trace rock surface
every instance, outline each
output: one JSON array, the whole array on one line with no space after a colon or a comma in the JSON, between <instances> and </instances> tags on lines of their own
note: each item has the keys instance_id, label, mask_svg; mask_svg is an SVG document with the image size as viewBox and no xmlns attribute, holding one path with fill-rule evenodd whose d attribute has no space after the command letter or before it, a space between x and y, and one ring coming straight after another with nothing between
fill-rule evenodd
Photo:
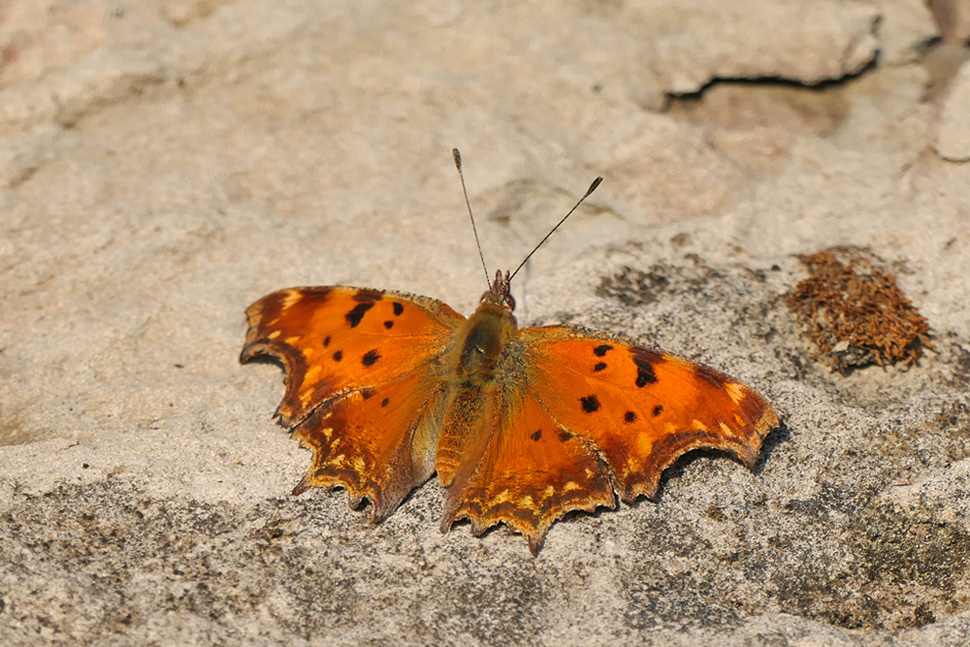
<instances>
[{"instance_id":1,"label":"rock surface","mask_svg":"<svg viewBox=\"0 0 970 647\"><path fill-rule=\"evenodd\" d=\"M925 43L937 33L921 3L748 0L713 10L701 1L486 3L428 0L399 6L347 0L196 0L139 2L10 0L0 13L0 644L483 644L966 645L970 640L970 170L961 149L967 66L955 76L928 65ZM382 525L347 507L341 492L288 496L310 457L269 421L282 391L275 365L238 366L247 304L290 284L362 284L432 295L467 313L478 301L482 280L449 150L459 145L490 267L513 267L598 174L605 184L515 279L520 323L568 322L624 333L727 371L758 388L782 412L786 425L770 435L754 474L721 455L689 454L666 472L658 501L568 518L553 527L538 558L502 528L475 539L462 527L439 534L443 491L432 479ZM796 256L839 245L863 246L882 261L933 327L935 348L916 366L831 373L801 332L784 299L806 272Z\"/></svg>"},{"instance_id":2,"label":"rock surface","mask_svg":"<svg viewBox=\"0 0 970 647\"><path fill-rule=\"evenodd\" d=\"M970 0L929 0L929 5L940 28L942 37L947 41L959 44L967 44L970 40Z\"/></svg>"},{"instance_id":3,"label":"rock surface","mask_svg":"<svg viewBox=\"0 0 970 647\"><path fill-rule=\"evenodd\" d=\"M950 84L950 88L942 102L935 130L934 147L938 154L946 160L957 162L970 162L970 62L965 62Z\"/></svg>"}]
</instances>

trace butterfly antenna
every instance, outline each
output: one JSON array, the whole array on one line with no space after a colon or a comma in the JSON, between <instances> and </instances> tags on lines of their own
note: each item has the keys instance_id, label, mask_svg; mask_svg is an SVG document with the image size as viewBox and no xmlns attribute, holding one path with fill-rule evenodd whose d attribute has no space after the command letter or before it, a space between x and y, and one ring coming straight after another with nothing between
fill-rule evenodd
<instances>
[{"instance_id":1,"label":"butterfly antenna","mask_svg":"<svg viewBox=\"0 0 970 647\"><path fill-rule=\"evenodd\" d=\"M602 177L597 177L591 184L589 188L586 192L579 200L565 215L545 236L525 258L507 280L511 281L522 267L529 261L531 257L551 236L572 214L599 186L603 179Z\"/></svg>"},{"instance_id":2,"label":"butterfly antenna","mask_svg":"<svg viewBox=\"0 0 970 647\"><path fill-rule=\"evenodd\" d=\"M460 152L458 148L453 148L453 157L460 179L466 206L473 230L475 239L486 280L490 290L492 287L480 240L469 199L463 174L461 158Z\"/></svg>"}]
</instances>

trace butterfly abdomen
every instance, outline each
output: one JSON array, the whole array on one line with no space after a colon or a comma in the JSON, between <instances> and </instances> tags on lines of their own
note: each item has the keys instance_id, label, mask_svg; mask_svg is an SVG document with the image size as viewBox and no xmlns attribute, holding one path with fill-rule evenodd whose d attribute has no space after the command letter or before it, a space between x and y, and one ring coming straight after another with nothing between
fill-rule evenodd
<instances>
[{"instance_id":1,"label":"butterfly abdomen","mask_svg":"<svg viewBox=\"0 0 970 647\"><path fill-rule=\"evenodd\" d=\"M468 318L456 332L452 347L446 359L450 384L445 417L439 437L435 461L439 479L447 487L465 463L471 463L469 456L478 456L488 433L494 426L494 398L492 393L500 377L509 342L513 339L517 328L515 320L508 307L484 300L474 314Z\"/></svg>"}]
</instances>

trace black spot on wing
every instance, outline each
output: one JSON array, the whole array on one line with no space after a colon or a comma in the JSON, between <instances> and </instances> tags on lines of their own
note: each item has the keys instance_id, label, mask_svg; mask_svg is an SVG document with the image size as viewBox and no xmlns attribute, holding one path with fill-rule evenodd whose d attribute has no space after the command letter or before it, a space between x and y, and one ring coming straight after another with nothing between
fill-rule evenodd
<instances>
[{"instance_id":1,"label":"black spot on wing","mask_svg":"<svg viewBox=\"0 0 970 647\"><path fill-rule=\"evenodd\" d=\"M637 419L636 413L632 411L627 411L624 415L624 421L627 423L634 423Z\"/></svg>"},{"instance_id":2,"label":"black spot on wing","mask_svg":"<svg viewBox=\"0 0 970 647\"><path fill-rule=\"evenodd\" d=\"M392 307L393 305L393 311L395 316L400 316L403 312L404 308L402 304L398 302L393 302Z\"/></svg>"},{"instance_id":3,"label":"black spot on wing","mask_svg":"<svg viewBox=\"0 0 970 647\"><path fill-rule=\"evenodd\" d=\"M613 349L613 346L607 344L603 344L594 348L593 351L596 356L601 357L605 355L608 351Z\"/></svg>"},{"instance_id":4,"label":"black spot on wing","mask_svg":"<svg viewBox=\"0 0 970 647\"><path fill-rule=\"evenodd\" d=\"M345 314L345 318L351 328L357 327L367 311L371 309L374 305L373 301L360 302L351 310Z\"/></svg>"},{"instance_id":5,"label":"black spot on wing","mask_svg":"<svg viewBox=\"0 0 970 647\"><path fill-rule=\"evenodd\" d=\"M598 372L603 370L607 368L607 364L604 362L599 362L593 368L594 372Z\"/></svg>"},{"instance_id":6,"label":"black spot on wing","mask_svg":"<svg viewBox=\"0 0 970 647\"><path fill-rule=\"evenodd\" d=\"M573 438L574 435L570 432L564 429L559 429L557 433L558 437L561 442L565 442Z\"/></svg>"},{"instance_id":7,"label":"black spot on wing","mask_svg":"<svg viewBox=\"0 0 970 647\"><path fill-rule=\"evenodd\" d=\"M328 347L330 343L331 339L331 337L327 335L323 341L323 347Z\"/></svg>"},{"instance_id":8,"label":"black spot on wing","mask_svg":"<svg viewBox=\"0 0 970 647\"><path fill-rule=\"evenodd\" d=\"M581 405L584 412L588 413L592 413L596 411L600 408L600 403L595 394L591 394L591 395L580 398Z\"/></svg>"},{"instance_id":9,"label":"black spot on wing","mask_svg":"<svg viewBox=\"0 0 970 647\"><path fill-rule=\"evenodd\" d=\"M381 402L381 407L386 407L389 403L389 398L385 397Z\"/></svg>"},{"instance_id":10,"label":"black spot on wing","mask_svg":"<svg viewBox=\"0 0 970 647\"><path fill-rule=\"evenodd\" d=\"M653 366L650 361L642 357L633 356L633 361L637 368L636 386L641 388L648 384L657 382L657 378L654 371Z\"/></svg>"},{"instance_id":11,"label":"black spot on wing","mask_svg":"<svg viewBox=\"0 0 970 647\"><path fill-rule=\"evenodd\" d=\"M541 428L530 434L530 438L534 441L536 441L540 440L542 433Z\"/></svg>"},{"instance_id":12,"label":"black spot on wing","mask_svg":"<svg viewBox=\"0 0 970 647\"><path fill-rule=\"evenodd\" d=\"M342 359L343 354L341 350L338 350L334 352L332 356L334 361L340 362Z\"/></svg>"},{"instance_id":13,"label":"black spot on wing","mask_svg":"<svg viewBox=\"0 0 970 647\"><path fill-rule=\"evenodd\" d=\"M387 320L383 322L383 324L386 329L390 329L394 327L394 322L391 320Z\"/></svg>"},{"instance_id":14,"label":"black spot on wing","mask_svg":"<svg viewBox=\"0 0 970 647\"><path fill-rule=\"evenodd\" d=\"M655 405L652 410L652 414L654 417L658 417L663 411L663 406L661 405Z\"/></svg>"},{"instance_id":15,"label":"black spot on wing","mask_svg":"<svg viewBox=\"0 0 970 647\"><path fill-rule=\"evenodd\" d=\"M364 366L371 366L377 362L381 357L375 348L374 350L371 350L364 354L361 361Z\"/></svg>"},{"instance_id":16,"label":"black spot on wing","mask_svg":"<svg viewBox=\"0 0 970 647\"><path fill-rule=\"evenodd\" d=\"M367 400L375 395L375 390L372 388L365 388L361 390L361 395L363 400Z\"/></svg>"}]
</instances>

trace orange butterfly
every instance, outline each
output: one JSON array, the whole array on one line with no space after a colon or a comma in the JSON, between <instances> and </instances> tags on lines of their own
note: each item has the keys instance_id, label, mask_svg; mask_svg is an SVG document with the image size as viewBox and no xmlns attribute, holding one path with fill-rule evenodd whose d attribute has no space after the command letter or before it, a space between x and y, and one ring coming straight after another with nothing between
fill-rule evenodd
<instances>
[{"instance_id":1,"label":"orange butterfly","mask_svg":"<svg viewBox=\"0 0 970 647\"><path fill-rule=\"evenodd\" d=\"M441 528L446 533L457 520L468 519L476 536L500 522L526 536L532 555L538 554L550 525L570 511L617 507L617 493L624 502L656 494L661 473L685 452L699 448L723 449L753 468L766 434L780 423L777 414L762 396L729 376L659 350L644 349L616 337L571 326L517 327L509 273L498 272L475 313L466 319L440 300L405 293L352 287L302 287L282 290L263 297L247 309L248 331L240 362L266 355L283 362L287 390L275 416L313 453L312 465L292 493L297 495L312 487L345 487L353 509L366 497L372 504L374 522L385 520L410 492L436 473L448 493Z\"/></svg>"}]
</instances>

